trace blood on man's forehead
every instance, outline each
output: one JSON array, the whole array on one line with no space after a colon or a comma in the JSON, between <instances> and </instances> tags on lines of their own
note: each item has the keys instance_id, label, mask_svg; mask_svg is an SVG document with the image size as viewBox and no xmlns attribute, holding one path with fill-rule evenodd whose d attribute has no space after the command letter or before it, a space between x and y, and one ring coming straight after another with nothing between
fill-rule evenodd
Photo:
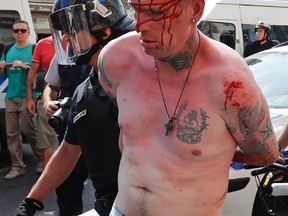
<instances>
[{"instance_id":1,"label":"blood on man's forehead","mask_svg":"<svg viewBox=\"0 0 288 216\"><path fill-rule=\"evenodd\" d=\"M153 7L151 6L163 8L164 7L171 7L171 6L179 4L182 0L169 0L165 1L161 0L128 0L128 3L132 6L137 8L144 7Z\"/></svg>"}]
</instances>

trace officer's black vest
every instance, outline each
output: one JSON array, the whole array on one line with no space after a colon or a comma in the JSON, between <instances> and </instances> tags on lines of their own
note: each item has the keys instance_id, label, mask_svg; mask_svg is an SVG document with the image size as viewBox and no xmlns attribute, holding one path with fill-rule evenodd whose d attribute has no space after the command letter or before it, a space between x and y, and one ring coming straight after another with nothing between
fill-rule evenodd
<instances>
[{"instance_id":1,"label":"officer's black vest","mask_svg":"<svg viewBox=\"0 0 288 216\"><path fill-rule=\"evenodd\" d=\"M88 77L92 67L91 65L80 66L72 65L58 65L58 71L60 78L61 83L58 97L59 99L63 99L65 97L70 97L74 94L73 93L79 84L81 83Z\"/></svg>"},{"instance_id":2,"label":"officer's black vest","mask_svg":"<svg viewBox=\"0 0 288 216\"><path fill-rule=\"evenodd\" d=\"M119 150L118 141L119 137L118 116L118 109L110 100L98 82L97 79L89 77L86 81L79 85L73 96L73 104L71 109L73 120L79 141L87 166L89 175L96 190L100 187L102 189L105 187L113 187L117 186L117 177L121 154Z\"/></svg>"}]
</instances>

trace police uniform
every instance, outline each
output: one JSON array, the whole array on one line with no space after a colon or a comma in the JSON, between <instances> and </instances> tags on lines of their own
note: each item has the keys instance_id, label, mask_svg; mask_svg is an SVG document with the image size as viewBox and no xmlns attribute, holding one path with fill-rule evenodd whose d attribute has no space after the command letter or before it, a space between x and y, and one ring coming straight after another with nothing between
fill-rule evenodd
<instances>
[{"instance_id":1,"label":"police uniform","mask_svg":"<svg viewBox=\"0 0 288 216\"><path fill-rule=\"evenodd\" d=\"M121 155L118 144L119 135L118 118L118 110L116 107L110 100L94 76L95 72L93 71L90 77L85 80L82 84L77 87L72 99L72 106L69 113L68 120L68 125L64 139L69 143L81 146L82 154L87 166L89 176L96 191L95 194L96 200L94 208L102 216L109 215L110 211L118 190L117 177Z\"/></svg>"},{"instance_id":2,"label":"police uniform","mask_svg":"<svg viewBox=\"0 0 288 216\"><path fill-rule=\"evenodd\" d=\"M75 216L81 214L83 210L83 205L82 196L84 188L84 183L88 175L87 168L82 155L81 155L76 164L72 172L64 182L60 186L56 188L57 199L57 203L59 208L59 216ZM77 86L87 79L92 68L92 65L85 65L79 66L73 65L71 66L58 64L58 71L61 83L59 92L58 99L62 99L66 97L72 97L73 93ZM58 137L59 142L61 143L66 129L66 122L63 122L56 130Z\"/></svg>"}]
</instances>

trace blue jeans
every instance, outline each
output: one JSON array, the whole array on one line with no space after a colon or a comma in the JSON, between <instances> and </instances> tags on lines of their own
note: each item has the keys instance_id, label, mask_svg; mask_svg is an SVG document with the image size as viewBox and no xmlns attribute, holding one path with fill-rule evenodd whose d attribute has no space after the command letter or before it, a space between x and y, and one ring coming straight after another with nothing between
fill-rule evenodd
<instances>
[{"instance_id":1,"label":"blue jeans","mask_svg":"<svg viewBox=\"0 0 288 216\"><path fill-rule=\"evenodd\" d=\"M113 205L110 213L109 216L125 216L125 215L121 210L119 207L117 207L115 203Z\"/></svg>"}]
</instances>

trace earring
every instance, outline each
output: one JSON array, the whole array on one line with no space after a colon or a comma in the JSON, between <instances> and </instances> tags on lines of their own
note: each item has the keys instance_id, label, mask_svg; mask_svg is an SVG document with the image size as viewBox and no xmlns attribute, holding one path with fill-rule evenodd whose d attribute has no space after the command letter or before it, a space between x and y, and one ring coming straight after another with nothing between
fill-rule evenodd
<instances>
[{"instance_id":1,"label":"earring","mask_svg":"<svg viewBox=\"0 0 288 216\"><path fill-rule=\"evenodd\" d=\"M192 21L194 23L198 21L198 19L197 18L193 18Z\"/></svg>"}]
</instances>

